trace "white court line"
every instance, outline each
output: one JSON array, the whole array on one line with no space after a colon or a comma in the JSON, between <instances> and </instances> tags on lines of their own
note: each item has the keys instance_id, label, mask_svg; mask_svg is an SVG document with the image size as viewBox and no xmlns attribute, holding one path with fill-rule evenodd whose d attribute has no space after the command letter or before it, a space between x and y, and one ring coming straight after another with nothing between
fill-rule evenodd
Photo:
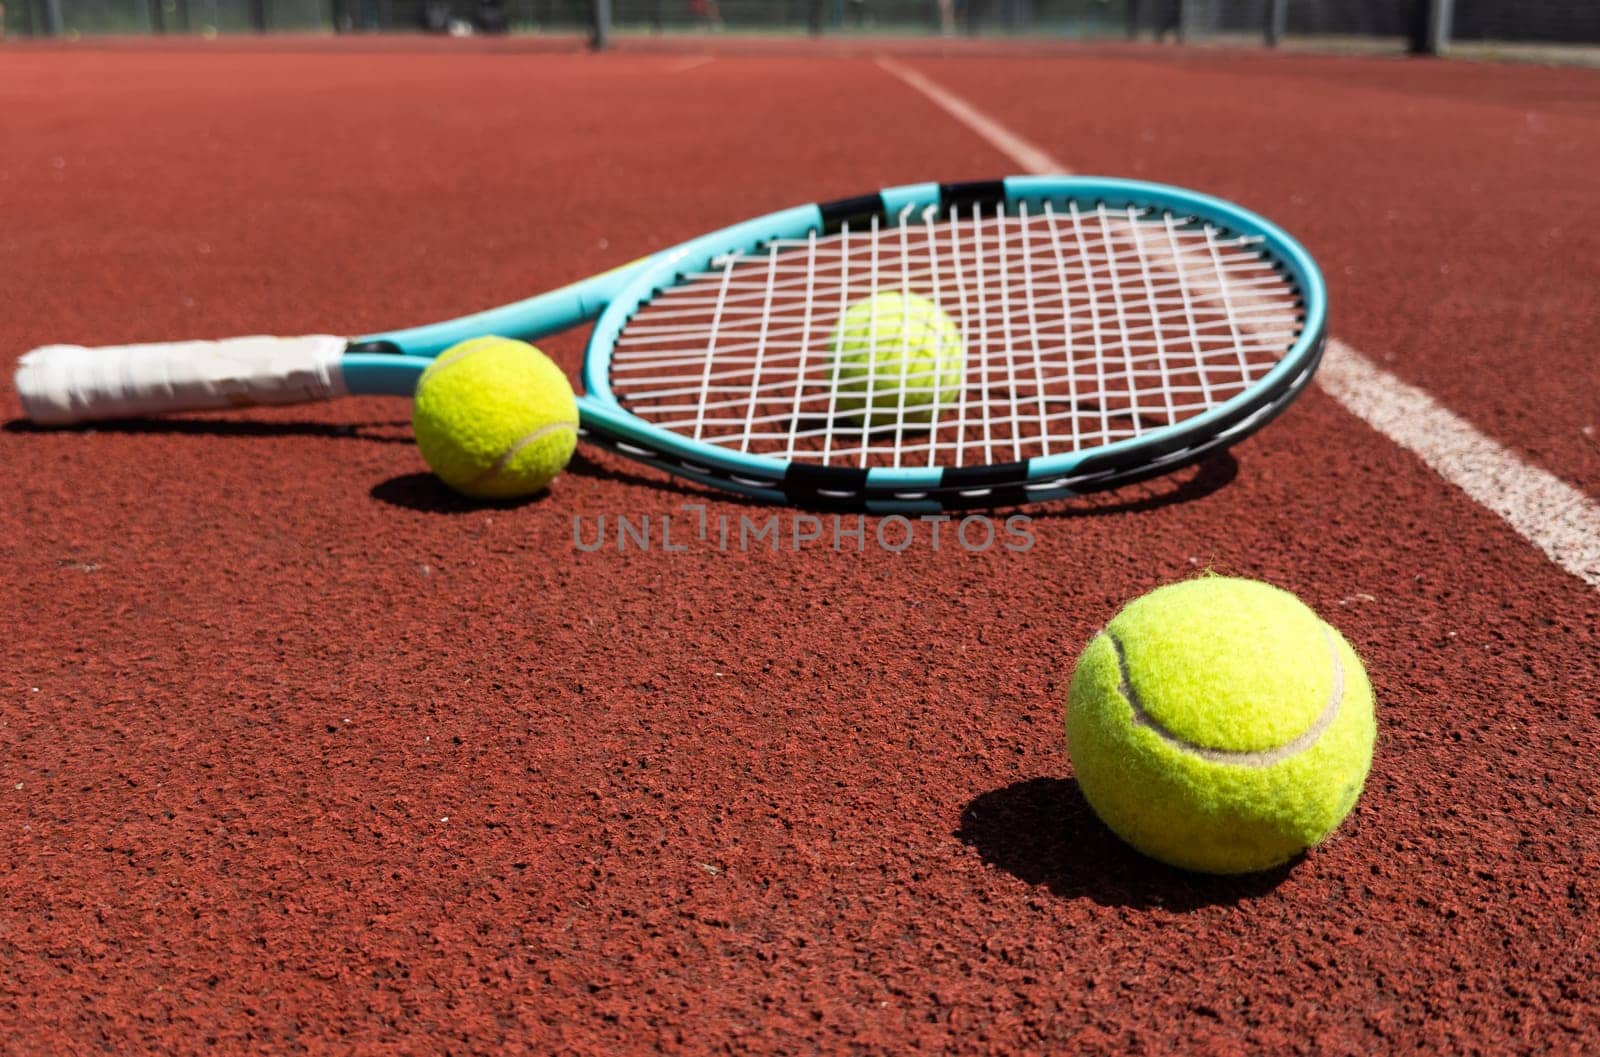
<instances>
[{"instance_id":1,"label":"white court line","mask_svg":"<svg viewBox=\"0 0 1600 1057\"><path fill-rule=\"evenodd\" d=\"M710 63L714 60L714 56L706 55L700 55L681 60L668 66L665 72L676 74L695 69Z\"/></svg>"},{"instance_id":2,"label":"white court line","mask_svg":"<svg viewBox=\"0 0 1600 1057\"><path fill-rule=\"evenodd\" d=\"M1428 393L1379 368L1367 357L1338 339L1330 339L1315 380L1340 404L1390 440L1421 458L1436 473L1497 515L1559 567L1594 588L1600 589L1600 505L1556 476L1529 463L1475 429L1471 424L1435 401ZM879 57L877 65L929 99L1025 171L1032 174L1069 174L1071 170L1040 149L915 71L887 57Z\"/></svg>"},{"instance_id":3,"label":"white court line","mask_svg":"<svg viewBox=\"0 0 1600 1057\"><path fill-rule=\"evenodd\" d=\"M1435 401L1429 394L1385 372L1340 340L1330 339L1316 378L1320 385L1355 415L1425 461L1433 470L1499 516L1564 570L1600 589L1600 505L1554 475L1527 462L1474 429L1472 425Z\"/></svg>"},{"instance_id":4,"label":"white court line","mask_svg":"<svg viewBox=\"0 0 1600 1057\"><path fill-rule=\"evenodd\" d=\"M1024 172L1036 174L1070 172L1047 153L1018 136L913 70L887 57L879 57L876 62L882 68L920 92L1017 164Z\"/></svg>"}]
</instances>

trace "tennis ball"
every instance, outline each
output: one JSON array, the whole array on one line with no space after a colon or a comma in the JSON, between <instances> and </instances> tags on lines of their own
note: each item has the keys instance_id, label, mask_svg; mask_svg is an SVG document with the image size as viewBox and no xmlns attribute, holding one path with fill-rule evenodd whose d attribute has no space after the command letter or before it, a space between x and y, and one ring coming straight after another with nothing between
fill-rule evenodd
<instances>
[{"instance_id":1,"label":"tennis ball","mask_svg":"<svg viewBox=\"0 0 1600 1057\"><path fill-rule=\"evenodd\" d=\"M864 411L869 424L875 416L882 424L894 424L904 406L907 421L929 421L937 408L948 408L958 400L964 383L964 355L960 330L949 316L927 297L891 290L851 304L833 334L836 408L850 414Z\"/></svg>"},{"instance_id":2,"label":"tennis ball","mask_svg":"<svg viewBox=\"0 0 1600 1057\"><path fill-rule=\"evenodd\" d=\"M530 495L544 488L566 466L576 446L578 414L574 393L564 373L537 348L517 340L482 336L445 349L421 376L414 396L413 427L422 456L434 473L456 491L475 498L510 498Z\"/></svg>"},{"instance_id":3,"label":"tennis ball","mask_svg":"<svg viewBox=\"0 0 1600 1057\"><path fill-rule=\"evenodd\" d=\"M1376 734L1372 691L1362 663L1341 635L1295 597L1266 583L1209 576L1162 587L1128 604L1084 650L1071 680L1066 723L1067 746L1080 787L1089 804L1110 829L1142 853L1180 868L1213 873L1249 873L1282 864L1330 834L1353 808L1369 769Z\"/></svg>"}]
</instances>

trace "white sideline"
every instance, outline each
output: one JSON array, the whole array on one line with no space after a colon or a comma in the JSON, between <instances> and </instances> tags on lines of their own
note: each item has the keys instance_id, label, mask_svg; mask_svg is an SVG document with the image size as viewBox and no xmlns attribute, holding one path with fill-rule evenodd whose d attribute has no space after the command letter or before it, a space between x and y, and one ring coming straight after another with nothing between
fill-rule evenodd
<instances>
[{"instance_id":1,"label":"white sideline","mask_svg":"<svg viewBox=\"0 0 1600 1057\"><path fill-rule=\"evenodd\" d=\"M1554 475L1528 463L1473 428L1468 422L1435 401L1428 393L1389 374L1343 342L1333 338L1329 342L1316 379L1327 392L1372 427L1422 459L1434 471L1506 521L1520 535L1543 551L1556 565L1600 590L1600 505Z\"/></svg>"},{"instance_id":2,"label":"white sideline","mask_svg":"<svg viewBox=\"0 0 1600 1057\"><path fill-rule=\"evenodd\" d=\"M887 57L878 57L878 65L925 96L1006 156L1027 174L1070 173L1047 153L1009 130L911 69Z\"/></svg>"},{"instance_id":3,"label":"white sideline","mask_svg":"<svg viewBox=\"0 0 1600 1057\"><path fill-rule=\"evenodd\" d=\"M1344 407L1382 435L1422 459L1435 472L1499 517L1564 571L1600 590L1600 505L1551 473L1532 465L1478 431L1465 420L1436 402L1428 393L1397 378L1342 341L1330 339L1316 381ZM879 56L877 65L933 102L1029 174L1070 173L1070 169L1037 147L917 72L892 59Z\"/></svg>"}]
</instances>

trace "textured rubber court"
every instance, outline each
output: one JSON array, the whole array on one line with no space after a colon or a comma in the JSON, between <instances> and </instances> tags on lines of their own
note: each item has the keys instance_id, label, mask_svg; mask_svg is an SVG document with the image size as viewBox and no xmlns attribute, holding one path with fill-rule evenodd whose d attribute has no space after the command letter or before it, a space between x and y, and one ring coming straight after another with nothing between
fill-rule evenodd
<instances>
[{"instance_id":1,"label":"textured rubber court","mask_svg":"<svg viewBox=\"0 0 1600 1057\"><path fill-rule=\"evenodd\" d=\"M0 49L0 419L9 495L0 512L0 1050L12 1053L1585 1053L1600 1043L1600 593L1316 386L1255 439L1174 478L1032 510L1033 549L789 550L580 551L573 530L619 514L718 518L767 513L590 450L538 501L485 508L454 499L424 473L403 401L369 400L48 432L21 424L9 363L29 346L268 332L365 332L497 305L756 213L902 183L1002 176L1014 163L861 50L637 48L595 58L554 44L227 42ZM1600 76L1569 69L1150 50L898 49L897 61L1077 170L1189 184L1260 210L1303 239L1330 281L1334 334L1526 462L1600 498ZM1283 870L1247 880L1199 880L1140 859L1093 820L1061 746L1063 694L1076 652L1128 597L1207 568L1287 586L1339 626L1368 663L1379 700L1380 743L1366 794L1336 838ZM580 338L549 345L575 371Z\"/></svg>"}]
</instances>

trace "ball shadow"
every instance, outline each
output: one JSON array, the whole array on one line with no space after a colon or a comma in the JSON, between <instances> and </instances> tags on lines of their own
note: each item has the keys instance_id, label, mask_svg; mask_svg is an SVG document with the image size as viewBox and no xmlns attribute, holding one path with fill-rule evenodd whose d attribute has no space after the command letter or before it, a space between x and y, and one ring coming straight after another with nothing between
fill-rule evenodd
<instances>
[{"instance_id":1,"label":"ball shadow","mask_svg":"<svg viewBox=\"0 0 1600 1057\"><path fill-rule=\"evenodd\" d=\"M1087 898L1102 905L1189 911L1213 905L1233 904L1269 894L1289 875L1298 859L1272 870L1249 875L1221 876L1188 873L1146 858L1122 842L1095 816L1074 780L1041 777L1012 784L977 796L965 807L956 836L975 850L984 861L1031 885L1042 887L1062 899Z\"/></svg>"},{"instance_id":2,"label":"ball shadow","mask_svg":"<svg viewBox=\"0 0 1600 1057\"><path fill-rule=\"evenodd\" d=\"M465 496L452 490L432 473L414 472L392 477L372 487L369 492L370 497L392 506L421 512L451 515L467 514L486 509L510 510L523 508L544 502L550 494L548 488L530 496L502 499L480 499Z\"/></svg>"}]
</instances>

